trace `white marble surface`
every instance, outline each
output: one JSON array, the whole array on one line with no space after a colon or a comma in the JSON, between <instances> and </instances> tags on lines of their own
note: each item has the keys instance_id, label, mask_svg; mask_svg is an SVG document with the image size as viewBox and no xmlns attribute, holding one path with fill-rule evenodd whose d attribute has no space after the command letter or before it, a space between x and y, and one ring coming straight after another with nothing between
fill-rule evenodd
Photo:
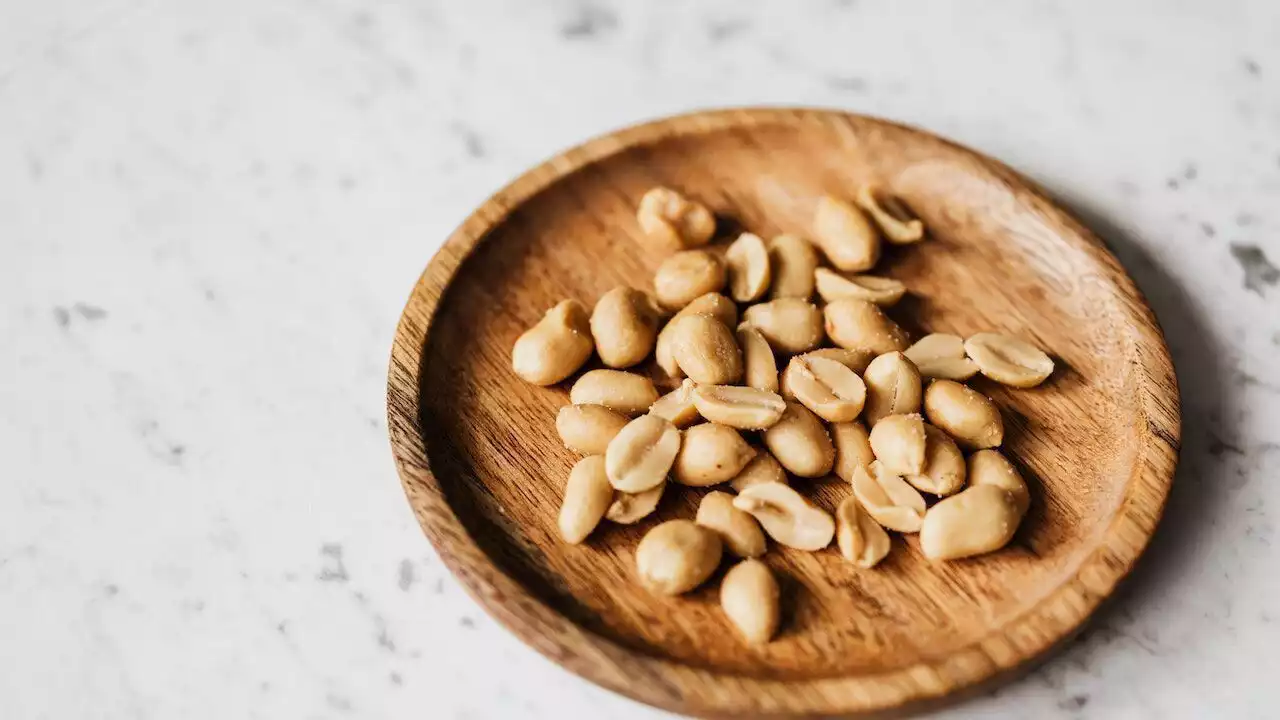
<instances>
[{"instance_id":1,"label":"white marble surface","mask_svg":"<svg viewBox=\"0 0 1280 720\"><path fill-rule=\"evenodd\" d=\"M1280 712L1280 555L1280 152L1280 7L1272 2L533 2L489 0L462 2L0 0L0 643L0 718L372 718L657 717L656 713L578 680L524 647L487 617L443 568L410 516L392 467L383 420L384 371L394 324L409 289L441 238L493 189L552 152L618 125L702 106L765 103L828 104L908 120L990 153L1044 182L1108 239L1149 296L1169 336L1184 392L1184 455L1164 526L1131 584L1075 644L1026 679L954 709L952 717L1265 718Z\"/></svg>"}]
</instances>

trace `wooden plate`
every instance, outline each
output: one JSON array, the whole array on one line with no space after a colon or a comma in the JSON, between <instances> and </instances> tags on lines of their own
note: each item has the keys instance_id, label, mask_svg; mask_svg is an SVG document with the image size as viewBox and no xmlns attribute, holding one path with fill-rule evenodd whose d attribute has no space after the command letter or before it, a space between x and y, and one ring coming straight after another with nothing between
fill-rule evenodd
<instances>
[{"instance_id":1,"label":"wooden plate","mask_svg":"<svg viewBox=\"0 0 1280 720\"><path fill-rule=\"evenodd\" d=\"M1074 633L1131 568L1157 525L1174 470L1179 436L1178 391L1168 352L1154 316L1124 270L1092 234L1007 167L926 133L871 118L817 110L749 109L698 113L644 124L586 142L527 172L476 210L432 258L403 312L393 348L388 391L389 431L403 486L428 538L474 597L499 621L547 657L599 684L654 706L704 716L853 714L911 709L1008 676ZM664 251L649 246L633 218L637 200L654 184L675 187L711 206L731 230L806 234L813 200L823 192L848 197L866 181L877 181L904 199L925 220L932 237L918 246L894 249L876 271L904 280L914 295L891 313L911 331L1006 331L1028 337L1057 357L1059 370L1035 390L1013 390L975 379L1006 413L1006 449L1024 470L1033 492L1033 507L1011 547L988 557L938 566L923 560L915 537L897 538L888 559L873 571L856 570L832 548L815 554L772 548L765 561L782 576L785 620L779 639L760 649L742 644L718 608L716 581L673 600L647 594L634 582L633 548L657 520L692 516L701 491L668 492L655 518L630 528L606 523L581 547L559 542L556 521L563 483L575 458L557 439L553 417L567 401L567 387L533 388L511 373L509 352L516 337L559 299L576 298L588 305L618 283L647 288ZM836 481L814 482L816 501L831 510L849 488Z\"/></svg>"}]
</instances>

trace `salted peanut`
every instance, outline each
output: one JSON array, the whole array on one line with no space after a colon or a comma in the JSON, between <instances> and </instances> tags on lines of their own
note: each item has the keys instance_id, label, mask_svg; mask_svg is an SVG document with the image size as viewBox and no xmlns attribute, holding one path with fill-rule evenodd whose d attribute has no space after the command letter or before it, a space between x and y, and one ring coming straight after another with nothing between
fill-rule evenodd
<instances>
[{"instance_id":1,"label":"salted peanut","mask_svg":"<svg viewBox=\"0 0 1280 720\"><path fill-rule=\"evenodd\" d=\"M743 314L744 322L759 330L774 350L791 354L806 352L815 348L823 341L823 315L819 309L807 301L795 298L781 298L751 306Z\"/></svg>"},{"instance_id":2,"label":"salted peanut","mask_svg":"<svg viewBox=\"0 0 1280 720\"><path fill-rule=\"evenodd\" d=\"M789 389L797 400L824 420L836 423L853 421L862 412L866 396L866 385L857 373L835 360L809 355L792 357L787 369Z\"/></svg>"},{"instance_id":3,"label":"salted peanut","mask_svg":"<svg viewBox=\"0 0 1280 720\"><path fill-rule=\"evenodd\" d=\"M965 487L966 469L964 456L954 441L946 433L927 422L924 426L925 438L925 454L923 470L919 473L904 475L904 479L919 490L939 496L950 496ZM883 421L880 426L886 425Z\"/></svg>"},{"instance_id":4,"label":"salted peanut","mask_svg":"<svg viewBox=\"0 0 1280 720\"><path fill-rule=\"evenodd\" d=\"M867 399L864 407L863 416L867 424L873 426L883 418L892 415L919 412L922 393L921 377L915 365L899 351L877 356L867 367L862 376L867 387Z\"/></svg>"},{"instance_id":5,"label":"salted peanut","mask_svg":"<svg viewBox=\"0 0 1280 720\"><path fill-rule=\"evenodd\" d=\"M590 357L594 348L588 316L585 308L575 300L565 300L548 310L540 321L517 339L512 349L512 368L519 376L533 384L543 386L555 384L577 371Z\"/></svg>"},{"instance_id":6,"label":"salted peanut","mask_svg":"<svg viewBox=\"0 0 1280 720\"><path fill-rule=\"evenodd\" d=\"M786 408L783 399L775 393L748 387L721 385L701 385L693 391L693 400L698 413L709 421L740 429L758 430L772 426L781 418Z\"/></svg>"},{"instance_id":7,"label":"salted peanut","mask_svg":"<svg viewBox=\"0 0 1280 720\"><path fill-rule=\"evenodd\" d=\"M684 431L683 440L672 469L672 476L675 481L687 486L704 487L728 481L738 474L754 456L756 451L733 428L716 423L706 423L693 426Z\"/></svg>"},{"instance_id":8,"label":"salted peanut","mask_svg":"<svg viewBox=\"0 0 1280 720\"><path fill-rule=\"evenodd\" d=\"M861 505L872 518L884 528L904 533L919 532L926 509L926 504L921 494L901 477L885 470L877 460L867 469L855 468L852 484L854 493Z\"/></svg>"},{"instance_id":9,"label":"salted peanut","mask_svg":"<svg viewBox=\"0 0 1280 720\"><path fill-rule=\"evenodd\" d=\"M680 386L659 398L649 409L649 413L670 421L679 428L683 428L693 424L700 416L694 403L693 396L696 385L692 380L684 379Z\"/></svg>"},{"instance_id":10,"label":"salted peanut","mask_svg":"<svg viewBox=\"0 0 1280 720\"><path fill-rule=\"evenodd\" d=\"M763 555L766 550L766 541L759 524L753 516L733 506L734 496L724 492L714 491L704 496L699 505L695 519L696 523L717 533L728 551L738 557L751 558Z\"/></svg>"},{"instance_id":11,"label":"salted peanut","mask_svg":"<svg viewBox=\"0 0 1280 720\"><path fill-rule=\"evenodd\" d=\"M763 297L768 289L772 278L772 272L768 249L765 243L759 236L749 233L744 233L731 244L725 254L725 262L727 266L730 294L736 302L753 302Z\"/></svg>"},{"instance_id":12,"label":"salted peanut","mask_svg":"<svg viewBox=\"0 0 1280 720\"><path fill-rule=\"evenodd\" d=\"M592 455L578 461L571 471L566 485L558 520L559 529L562 539L571 544L581 543L599 523L610 507L614 492L606 474L604 456Z\"/></svg>"},{"instance_id":13,"label":"salted peanut","mask_svg":"<svg viewBox=\"0 0 1280 720\"><path fill-rule=\"evenodd\" d=\"M833 518L823 510L815 506L789 486L778 483L761 483L745 488L733 501L734 507L750 514L758 521L768 535L780 544L800 550L815 551L827 547L834 536L835 526Z\"/></svg>"},{"instance_id":14,"label":"salted peanut","mask_svg":"<svg viewBox=\"0 0 1280 720\"><path fill-rule=\"evenodd\" d=\"M966 386L951 380L934 380L925 391L923 407L929 421L950 435L961 447L973 450L1000 446L1003 439L1003 422L998 409L990 399Z\"/></svg>"},{"instance_id":15,"label":"salted peanut","mask_svg":"<svg viewBox=\"0 0 1280 720\"><path fill-rule=\"evenodd\" d=\"M855 496L848 496L838 506L835 516L837 545L842 555L850 562L861 568L872 568L886 556L890 549L890 539L884 529L863 509Z\"/></svg>"},{"instance_id":16,"label":"salted peanut","mask_svg":"<svg viewBox=\"0 0 1280 720\"><path fill-rule=\"evenodd\" d=\"M778 584L767 566L759 560L749 559L737 564L726 573L721 583L720 602L725 614L747 642L753 644L765 644L776 634L780 619L780 593Z\"/></svg>"},{"instance_id":17,"label":"salted peanut","mask_svg":"<svg viewBox=\"0 0 1280 720\"><path fill-rule=\"evenodd\" d=\"M688 315L673 321L672 334L672 351L676 362L682 372L697 383L716 384L736 383L741 378L743 371L742 354L737 344L732 330L711 315Z\"/></svg>"},{"instance_id":18,"label":"salted peanut","mask_svg":"<svg viewBox=\"0 0 1280 720\"><path fill-rule=\"evenodd\" d=\"M1014 535L1022 517L1012 493L992 485L976 485L937 503L926 513L920 531L920 545L925 556L931 560L951 560L989 553L1004 547Z\"/></svg>"},{"instance_id":19,"label":"salted peanut","mask_svg":"<svg viewBox=\"0 0 1280 720\"><path fill-rule=\"evenodd\" d=\"M869 441L876 458L885 470L898 475L919 474L924 470L926 454L926 438L925 425L920 415L916 413L886 416L870 430Z\"/></svg>"},{"instance_id":20,"label":"salted peanut","mask_svg":"<svg viewBox=\"0 0 1280 720\"><path fill-rule=\"evenodd\" d=\"M1036 387L1051 375L1054 369L1054 363L1045 353L1034 346L1018 338L992 333L979 333L964 342L965 351L985 376L1006 385L1022 388Z\"/></svg>"},{"instance_id":21,"label":"salted peanut","mask_svg":"<svg viewBox=\"0 0 1280 720\"><path fill-rule=\"evenodd\" d=\"M837 269L847 271L866 271L874 267L881 255L881 239L868 218L857 208L851 204L829 196L825 196L818 201L813 222L813 235L814 243Z\"/></svg>"},{"instance_id":22,"label":"salted peanut","mask_svg":"<svg viewBox=\"0 0 1280 720\"><path fill-rule=\"evenodd\" d=\"M645 534L636 549L636 565L641 584L652 592L672 596L692 590L710 577L718 566L723 552L722 542L717 534L690 521L681 519L663 522Z\"/></svg>"},{"instance_id":23,"label":"salted peanut","mask_svg":"<svg viewBox=\"0 0 1280 720\"><path fill-rule=\"evenodd\" d=\"M851 482L855 468L868 468L876 459L870 443L869 432L859 420L845 423L832 423L829 428L835 449L834 473L847 482Z\"/></svg>"},{"instance_id":24,"label":"salted peanut","mask_svg":"<svg viewBox=\"0 0 1280 720\"><path fill-rule=\"evenodd\" d=\"M795 235L781 235L774 238L769 244L768 251L772 269L771 294L772 299L787 298L795 298L807 301L814 293L814 272L819 263L818 253L809 241Z\"/></svg>"},{"instance_id":25,"label":"salted peanut","mask_svg":"<svg viewBox=\"0 0 1280 720\"><path fill-rule=\"evenodd\" d=\"M558 411L556 422L557 431L566 448L585 455L603 455L609 443L628 422L627 417L606 407L599 405L567 405Z\"/></svg>"},{"instance_id":26,"label":"salted peanut","mask_svg":"<svg viewBox=\"0 0 1280 720\"><path fill-rule=\"evenodd\" d=\"M635 416L645 412L659 398L656 389L649 378L629 372L605 369L596 369L583 374L573 385L570 391L570 402L575 405L601 405L627 416Z\"/></svg>"},{"instance_id":27,"label":"salted peanut","mask_svg":"<svg viewBox=\"0 0 1280 720\"><path fill-rule=\"evenodd\" d=\"M734 302L722 294L712 292L699 297L687 305L671 319L658 335L654 351L657 364L669 376L675 378L684 377L674 358L671 329L677 319L689 315L700 314L711 315L731 329L738 325L738 310Z\"/></svg>"},{"instance_id":28,"label":"salted peanut","mask_svg":"<svg viewBox=\"0 0 1280 720\"><path fill-rule=\"evenodd\" d=\"M864 185L858 191L855 200L859 207L872 217L887 240L891 243L900 245L918 242L924 237L924 226L921 220L911 217L904 206L893 196L884 196L880 200L878 189L871 185Z\"/></svg>"},{"instance_id":29,"label":"salted peanut","mask_svg":"<svg viewBox=\"0 0 1280 720\"><path fill-rule=\"evenodd\" d=\"M763 432L763 439L767 448L786 470L800 477L819 477L829 473L834 463L835 450L827 430L819 418L801 404L787 401L785 412L780 420Z\"/></svg>"},{"instance_id":30,"label":"salted peanut","mask_svg":"<svg viewBox=\"0 0 1280 720\"><path fill-rule=\"evenodd\" d=\"M680 431L668 421L653 415L642 415L629 422L608 445L605 455L607 475L612 486L618 490L630 493L639 493L663 483L680 449L681 441Z\"/></svg>"},{"instance_id":31,"label":"salted peanut","mask_svg":"<svg viewBox=\"0 0 1280 720\"><path fill-rule=\"evenodd\" d=\"M825 301L830 302L845 298L855 298L883 306L890 306L898 302L905 293L906 287L899 281L889 278L860 274L846 275L824 268L818 268L815 272L815 285L819 294Z\"/></svg>"},{"instance_id":32,"label":"salted peanut","mask_svg":"<svg viewBox=\"0 0 1280 720\"><path fill-rule=\"evenodd\" d=\"M804 354L808 357L819 357L837 361L857 373L862 374L873 359L878 355L874 352L867 349L821 348Z\"/></svg>"},{"instance_id":33,"label":"salted peanut","mask_svg":"<svg viewBox=\"0 0 1280 720\"><path fill-rule=\"evenodd\" d=\"M728 482L735 492L741 493L745 489L757 484L772 482L780 483L785 485L789 484L787 474L779 462L766 449L756 448L756 455L742 470L742 471Z\"/></svg>"},{"instance_id":34,"label":"salted peanut","mask_svg":"<svg viewBox=\"0 0 1280 720\"><path fill-rule=\"evenodd\" d=\"M641 198L637 212L638 223L646 235L665 245L689 247L697 247L707 244L713 236L715 228L715 217L704 205L686 198L676 191L663 187L654 187Z\"/></svg>"},{"instance_id":35,"label":"salted peanut","mask_svg":"<svg viewBox=\"0 0 1280 720\"><path fill-rule=\"evenodd\" d=\"M1013 497L1019 516L1024 515L1029 507L1031 498L1027 485L1017 470L999 451L992 449L984 449L974 453L969 457L967 467L969 486L989 485L1002 488L1010 493Z\"/></svg>"},{"instance_id":36,"label":"salted peanut","mask_svg":"<svg viewBox=\"0 0 1280 720\"><path fill-rule=\"evenodd\" d=\"M605 515L608 520L620 524L633 524L654 512L668 483L664 482L648 490L637 493L626 493L614 490L612 501Z\"/></svg>"},{"instance_id":37,"label":"salted peanut","mask_svg":"<svg viewBox=\"0 0 1280 720\"><path fill-rule=\"evenodd\" d=\"M883 313L877 305L857 298L842 298L826 305L824 310L825 332L840 347L869 350L879 354L904 350L910 345L907 333Z\"/></svg>"},{"instance_id":38,"label":"salted peanut","mask_svg":"<svg viewBox=\"0 0 1280 720\"><path fill-rule=\"evenodd\" d=\"M700 296L707 293L720 291L726 284L726 273L723 263L713 254L704 250L685 250L671 255L661 263L654 277L655 296L662 306L674 310L681 309Z\"/></svg>"},{"instance_id":39,"label":"salted peanut","mask_svg":"<svg viewBox=\"0 0 1280 720\"><path fill-rule=\"evenodd\" d=\"M659 310L648 295L630 287L619 286L604 294L597 303L590 318L590 326L597 353L606 365L616 368L630 367L644 360L653 350L661 317Z\"/></svg>"},{"instance_id":40,"label":"salted peanut","mask_svg":"<svg viewBox=\"0 0 1280 720\"><path fill-rule=\"evenodd\" d=\"M963 340L958 336L942 333L934 333L925 336L905 350L904 353L918 368L922 377L956 380L966 380L978 372L978 366L966 357Z\"/></svg>"},{"instance_id":41,"label":"salted peanut","mask_svg":"<svg viewBox=\"0 0 1280 720\"><path fill-rule=\"evenodd\" d=\"M779 380L776 362L772 349L762 333L756 328L746 324L739 326L736 334L738 342L743 354L744 368L744 381L749 386L760 390L777 393Z\"/></svg>"}]
</instances>

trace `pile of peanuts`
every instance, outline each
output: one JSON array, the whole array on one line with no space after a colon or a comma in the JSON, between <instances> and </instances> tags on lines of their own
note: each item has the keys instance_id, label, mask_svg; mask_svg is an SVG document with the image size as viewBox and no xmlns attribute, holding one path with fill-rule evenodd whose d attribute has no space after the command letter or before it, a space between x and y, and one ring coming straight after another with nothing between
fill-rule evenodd
<instances>
[{"instance_id":1,"label":"pile of peanuts","mask_svg":"<svg viewBox=\"0 0 1280 720\"><path fill-rule=\"evenodd\" d=\"M1014 387L1035 387L1053 372L1054 364L1044 352L1020 339L1000 334L929 334L916 342L883 312L907 292L902 282L866 274L880 259L883 242L907 246L925 238L925 227L894 200L864 186L851 203L831 196L818 200L809 239L785 234L768 241L744 232L721 253L707 247L715 232L715 218L705 206L668 188L654 188L642 198L636 218L648 238L683 248L660 263L651 294L623 285L607 292L589 313L577 300L563 300L515 342L512 357L514 372L535 385L555 385L577 372L595 352L607 369L590 370L576 379L555 423L566 448L584 455L568 476L559 517L559 532L567 543L580 543L604 520L632 524L653 513L669 483L695 487L728 486L735 494L715 490L703 496L694 518L665 521L646 532L635 553L639 583L657 594L676 595L694 589L714 574L725 552L742 559L723 576L720 598L724 612L750 643L769 642L779 623L779 584L759 558L767 551L766 537L798 551L820 551L835 541L842 556L859 568L874 568L890 551L889 531L919 534L919 548L930 560L951 560L995 551L1009 542L1029 506L1030 494L1017 469L996 449L1003 440L1002 415L990 399L962 383L977 374ZM852 486L832 516L792 487L791 478L819 478L833 473ZM626 372L653 354L658 368L649 374ZM660 396L651 375L675 388Z\"/></svg>"}]
</instances>

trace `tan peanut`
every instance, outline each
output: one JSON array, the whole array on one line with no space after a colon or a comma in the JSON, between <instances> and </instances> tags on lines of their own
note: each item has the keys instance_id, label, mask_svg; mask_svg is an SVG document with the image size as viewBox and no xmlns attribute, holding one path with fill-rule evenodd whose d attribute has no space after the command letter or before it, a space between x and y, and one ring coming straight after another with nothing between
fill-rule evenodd
<instances>
[{"instance_id":1,"label":"tan peanut","mask_svg":"<svg viewBox=\"0 0 1280 720\"><path fill-rule=\"evenodd\" d=\"M999 446L1003 439L1003 422L998 409L990 399L965 385L949 380L934 380L924 393L924 409L929 421L950 435L962 447L968 449L979 449Z\"/></svg>"},{"instance_id":2,"label":"tan peanut","mask_svg":"<svg viewBox=\"0 0 1280 720\"><path fill-rule=\"evenodd\" d=\"M1050 376L1054 369L1054 363L1045 353L1034 346L1018 338L992 333L980 333L969 338L964 345L966 352L984 375L1003 384L1024 389L1037 386Z\"/></svg>"},{"instance_id":3,"label":"tan peanut","mask_svg":"<svg viewBox=\"0 0 1280 720\"><path fill-rule=\"evenodd\" d=\"M606 365L616 368L630 367L644 360L653 350L661 317L660 312L648 295L629 287L619 286L604 294L597 303L590 318L590 326L597 353Z\"/></svg>"},{"instance_id":4,"label":"tan peanut","mask_svg":"<svg viewBox=\"0 0 1280 720\"><path fill-rule=\"evenodd\" d=\"M748 387L721 385L701 385L693 391L694 404L700 415L710 421L740 429L763 429L774 425L782 416L786 408L783 399L775 393Z\"/></svg>"},{"instance_id":5,"label":"tan peanut","mask_svg":"<svg viewBox=\"0 0 1280 720\"><path fill-rule=\"evenodd\" d=\"M570 402L576 405L601 405L627 416L635 416L645 412L659 398L656 389L649 378L629 372L606 369L597 369L585 373L575 382L570 391Z\"/></svg>"},{"instance_id":6,"label":"tan peanut","mask_svg":"<svg viewBox=\"0 0 1280 720\"><path fill-rule=\"evenodd\" d=\"M728 481L739 473L755 455L755 451L734 428L715 423L706 423L693 426L684 431L683 440L672 469L672 476L675 481L688 486L705 487Z\"/></svg>"},{"instance_id":7,"label":"tan peanut","mask_svg":"<svg viewBox=\"0 0 1280 720\"><path fill-rule=\"evenodd\" d=\"M893 196L884 196L883 200L878 199L878 189L870 185L864 185L859 190L855 199L858 205L874 219L886 239L891 243L900 245L918 242L924 238L924 226L921 220L909 216L905 207Z\"/></svg>"},{"instance_id":8,"label":"tan peanut","mask_svg":"<svg viewBox=\"0 0 1280 720\"><path fill-rule=\"evenodd\" d=\"M663 187L654 187L642 197L637 210L637 221L646 235L667 246L684 247L699 247L709 242L715 231L715 217L704 205L686 198L676 191Z\"/></svg>"},{"instance_id":9,"label":"tan peanut","mask_svg":"<svg viewBox=\"0 0 1280 720\"><path fill-rule=\"evenodd\" d=\"M862 350L838 348L823 348L805 353L796 357L811 358L822 358L836 361L861 375L869 364L877 355L869 350ZM790 362L780 375L778 383L778 391L786 400L795 400L795 394L791 387L792 372Z\"/></svg>"},{"instance_id":10,"label":"tan peanut","mask_svg":"<svg viewBox=\"0 0 1280 720\"><path fill-rule=\"evenodd\" d=\"M737 302L753 302L763 297L768 290L772 277L772 272L768 249L765 243L759 236L749 233L744 233L731 244L726 252L725 261L727 266L730 295Z\"/></svg>"},{"instance_id":11,"label":"tan peanut","mask_svg":"<svg viewBox=\"0 0 1280 720\"><path fill-rule=\"evenodd\" d=\"M868 431L859 420L846 423L833 423L829 428L836 454L834 468L835 474L847 482L851 482L855 468L868 468L875 458L870 442Z\"/></svg>"},{"instance_id":12,"label":"tan peanut","mask_svg":"<svg viewBox=\"0 0 1280 720\"><path fill-rule=\"evenodd\" d=\"M673 321L672 336L672 351L677 364L682 372L697 383L718 384L736 383L741 378L743 371L742 353L738 347L732 330L710 315L688 315Z\"/></svg>"},{"instance_id":13,"label":"tan peanut","mask_svg":"<svg viewBox=\"0 0 1280 720\"><path fill-rule=\"evenodd\" d=\"M743 321L758 330L776 351L792 354L805 352L814 349L823 341L824 335L822 311L807 301L795 298L780 298L751 306L743 314Z\"/></svg>"},{"instance_id":14,"label":"tan peanut","mask_svg":"<svg viewBox=\"0 0 1280 720\"><path fill-rule=\"evenodd\" d=\"M709 578L719 564L723 551L722 542L717 534L688 520L670 520L655 526L642 538L636 550L636 565L641 584L652 592L664 595L676 595L692 590Z\"/></svg>"},{"instance_id":15,"label":"tan peanut","mask_svg":"<svg viewBox=\"0 0 1280 720\"><path fill-rule=\"evenodd\" d=\"M557 431L565 447L578 453L586 455L603 455L609 443L628 422L627 417L606 407L598 405L567 405L558 411L556 422Z\"/></svg>"},{"instance_id":16,"label":"tan peanut","mask_svg":"<svg viewBox=\"0 0 1280 720\"><path fill-rule=\"evenodd\" d=\"M781 419L762 433L765 445L786 470L800 477L819 477L829 473L834 463L835 450L829 434L820 419L801 404L789 401Z\"/></svg>"},{"instance_id":17,"label":"tan peanut","mask_svg":"<svg viewBox=\"0 0 1280 720\"><path fill-rule=\"evenodd\" d=\"M754 516L767 534L780 544L800 550L815 551L827 547L835 534L835 522L829 514L812 504L788 485L777 483L759 483L746 488L732 501L735 507Z\"/></svg>"},{"instance_id":18,"label":"tan peanut","mask_svg":"<svg viewBox=\"0 0 1280 720\"><path fill-rule=\"evenodd\" d=\"M780 619L780 593L778 584L767 566L759 560L747 559L737 564L727 572L722 581L720 591L720 604L726 615L749 644L765 644L776 634Z\"/></svg>"},{"instance_id":19,"label":"tan peanut","mask_svg":"<svg viewBox=\"0 0 1280 720\"><path fill-rule=\"evenodd\" d=\"M814 272L819 262L817 251L809 241L794 235L781 235L774 238L769 244L768 250L772 269L771 288L772 299L793 298L808 301L814 293Z\"/></svg>"},{"instance_id":20,"label":"tan peanut","mask_svg":"<svg viewBox=\"0 0 1280 720\"><path fill-rule=\"evenodd\" d=\"M824 310L825 330L834 343L842 347L869 350L879 354L905 350L909 345L907 333L883 313L877 305L857 298L843 298L827 304Z\"/></svg>"},{"instance_id":21,"label":"tan peanut","mask_svg":"<svg viewBox=\"0 0 1280 720\"><path fill-rule=\"evenodd\" d=\"M1024 515L1029 507L1031 499L1028 487L1018 471L1014 467L999 451L992 449L983 449L974 453L969 457L967 465L968 479L971 486L987 485L999 487L1009 492L1013 498L1019 516Z\"/></svg>"},{"instance_id":22,"label":"tan peanut","mask_svg":"<svg viewBox=\"0 0 1280 720\"><path fill-rule=\"evenodd\" d=\"M926 509L926 504L921 494L901 477L885 470L877 460L866 470L859 468L855 469L852 484L854 493L861 505L872 518L884 528L904 533L919 532Z\"/></svg>"},{"instance_id":23,"label":"tan peanut","mask_svg":"<svg viewBox=\"0 0 1280 720\"><path fill-rule=\"evenodd\" d=\"M867 398L864 406L863 417L868 425L873 426L886 416L918 412L921 404L922 390L921 377L914 364L901 353L895 352L878 356L869 364L862 375L867 388Z\"/></svg>"},{"instance_id":24,"label":"tan peanut","mask_svg":"<svg viewBox=\"0 0 1280 720\"><path fill-rule=\"evenodd\" d=\"M765 449L756 448L756 455L742 470L742 471L728 482L735 492L741 493L746 488L756 484L771 482L789 484L787 475L780 463Z\"/></svg>"},{"instance_id":25,"label":"tan peanut","mask_svg":"<svg viewBox=\"0 0 1280 720\"><path fill-rule=\"evenodd\" d=\"M837 545L842 555L850 562L861 568L872 568L886 556L890 549L890 539L884 529L863 509L855 496L848 496L838 506L835 517Z\"/></svg>"},{"instance_id":26,"label":"tan peanut","mask_svg":"<svg viewBox=\"0 0 1280 720\"><path fill-rule=\"evenodd\" d=\"M512 368L519 376L533 384L543 386L555 384L577 371L590 357L594 348L588 316L585 308L575 300L565 300L548 310L540 321L517 339L512 350Z\"/></svg>"},{"instance_id":27,"label":"tan peanut","mask_svg":"<svg viewBox=\"0 0 1280 720\"><path fill-rule=\"evenodd\" d=\"M825 301L830 302L845 298L855 298L883 306L890 306L898 302L906 292L906 287L900 282L891 278L860 274L846 275L824 268L818 268L815 272L815 285L818 293Z\"/></svg>"},{"instance_id":28,"label":"tan peanut","mask_svg":"<svg viewBox=\"0 0 1280 720\"><path fill-rule=\"evenodd\" d=\"M952 560L992 552L1005 546L1013 536L1022 518L1012 493L993 485L976 485L937 503L926 513L920 532L920 546L926 557L932 560Z\"/></svg>"},{"instance_id":29,"label":"tan peanut","mask_svg":"<svg viewBox=\"0 0 1280 720\"><path fill-rule=\"evenodd\" d=\"M607 475L612 486L618 490L630 493L639 493L663 483L680 449L681 441L680 431L668 421L653 415L642 415L629 422L608 445L605 455Z\"/></svg>"},{"instance_id":30,"label":"tan peanut","mask_svg":"<svg viewBox=\"0 0 1280 720\"><path fill-rule=\"evenodd\" d=\"M736 336L743 354L744 368L744 381L748 386L761 390L776 393L779 388L779 377L775 358L772 349L762 333L757 329L749 325L743 325L738 328Z\"/></svg>"},{"instance_id":31,"label":"tan peanut","mask_svg":"<svg viewBox=\"0 0 1280 720\"><path fill-rule=\"evenodd\" d=\"M801 355L792 358L787 369L789 389L797 400L824 420L835 423L852 421L861 413L866 399L866 386L861 377L855 372L837 361L817 356Z\"/></svg>"},{"instance_id":32,"label":"tan peanut","mask_svg":"<svg viewBox=\"0 0 1280 720\"><path fill-rule=\"evenodd\" d=\"M670 377L679 378L684 376L674 358L672 341L674 336L671 331L676 321L683 316L698 314L711 315L730 328L738 326L738 308L728 297L715 292L702 295L687 305L670 320L658 335L654 353L658 366Z\"/></svg>"},{"instance_id":33,"label":"tan peanut","mask_svg":"<svg viewBox=\"0 0 1280 720\"><path fill-rule=\"evenodd\" d=\"M726 492L713 491L702 497L695 518L696 523L717 533L728 551L736 556L746 558L760 557L766 550L766 541L759 524L753 516L733 506L734 497Z\"/></svg>"},{"instance_id":34,"label":"tan peanut","mask_svg":"<svg viewBox=\"0 0 1280 720\"><path fill-rule=\"evenodd\" d=\"M932 378L956 380L966 380L978 372L978 366L966 357L963 340L958 336L942 333L934 333L925 336L904 351L904 355L915 364L924 378Z\"/></svg>"},{"instance_id":35,"label":"tan peanut","mask_svg":"<svg viewBox=\"0 0 1280 720\"><path fill-rule=\"evenodd\" d=\"M703 250L685 250L671 255L661 263L654 277L655 294L659 303L666 308L673 310L681 309L700 296L712 292L719 292L726 284L726 272L723 264L713 253Z\"/></svg>"},{"instance_id":36,"label":"tan peanut","mask_svg":"<svg viewBox=\"0 0 1280 720\"><path fill-rule=\"evenodd\" d=\"M876 458L886 471L899 475L918 475L924 471L926 454L926 438L925 425L919 413L886 416L870 430L870 443Z\"/></svg>"},{"instance_id":37,"label":"tan peanut","mask_svg":"<svg viewBox=\"0 0 1280 720\"><path fill-rule=\"evenodd\" d=\"M678 387L659 398L649 409L649 414L655 415L671 422L678 427L683 428L693 424L700 417L694 402L693 395L696 385L693 381L686 378Z\"/></svg>"},{"instance_id":38,"label":"tan peanut","mask_svg":"<svg viewBox=\"0 0 1280 720\"><path fill-rule=\"evenodd\" d=\"M966 474L966 466L964 457L957 445L947 434L933 425L925 423L924 427L925 437L925 454L923 470L918 473L904 475L904 479L919 490L939 496L949 496L961 490L965 484Z\"/></svg>"},{"instance_id":39,"label":"tan peanut","mask_svg":"<svg viewBox=\"0 0 1280 720\"><path fill-rule=\"evenodd\" d=\"M620 524L633 524L654 512L662 496L667 483L664 482L650 489L637 493L626 493L615 490L612 501L605 516L608 520Z\"/></svg>"},{"instance_id":40,"label":"tan peanut","mask_svg":"<svg viewBox=\"0 0 1280 720\"><path fill-rule=\"evenodd\" d=\"M813 241L836 269L847 271L866 271L874 267L881 255L881 239L868 218L857 208L851 204L830 196L824 196L818 201L813 222Z\"/></svg>"},{"instance_id":41,"label":"tan peanut","mask_svg":"<svg viewBox=\"0 0 1280 720\"><path fill-rule=\"evenodd\" d=\"M599 523L606 513L613 499L613 491L606 474L604 456L592 455L583 458L576 463L570 473L566 484L558 521L561 538L571 544L581 543Z\"/></svg>"}]
</instances>

